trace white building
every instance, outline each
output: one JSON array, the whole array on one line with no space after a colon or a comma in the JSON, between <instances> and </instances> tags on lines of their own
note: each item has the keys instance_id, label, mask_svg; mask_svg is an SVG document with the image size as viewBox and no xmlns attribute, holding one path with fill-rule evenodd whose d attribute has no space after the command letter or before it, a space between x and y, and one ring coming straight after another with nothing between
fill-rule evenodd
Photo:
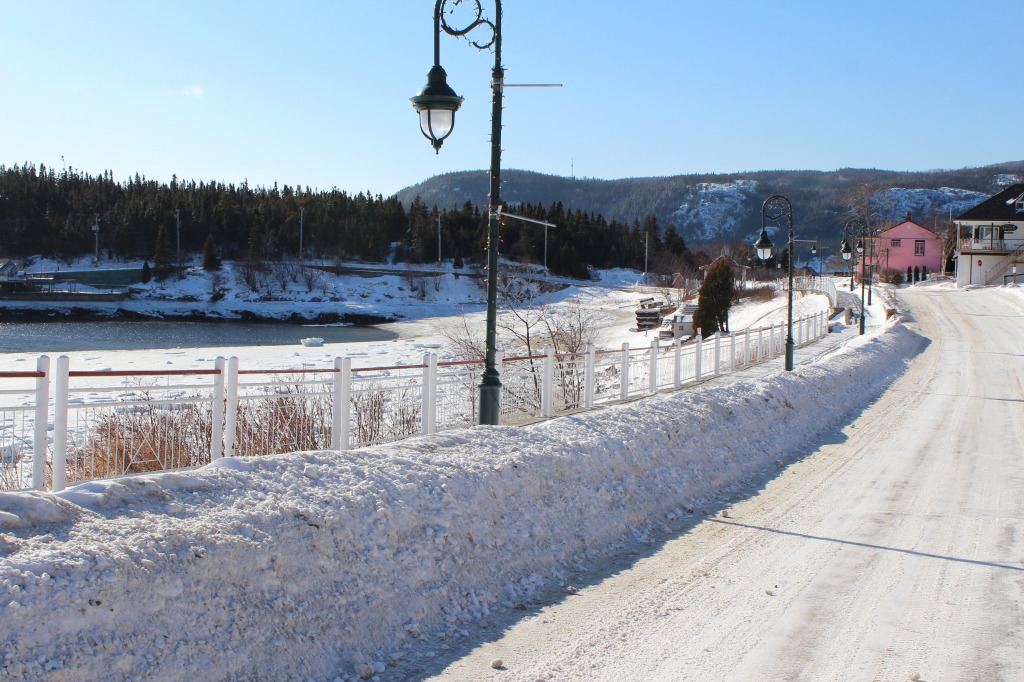
<instances>
[{"instance_id":1,"label":"white building","mask_svg":"<svg viewBox=\"0 0 1024 682\"><path fill-rule=\"evenodd\" d=\"M1024 184L1015 184L963 213L954 221L958 228L957 263L957 286L972 284L988 285L1004 283L1004 279L1011 280L1015 270L1020 277L1020 281L1024 281Z\"/></svg>"}]
</instances>

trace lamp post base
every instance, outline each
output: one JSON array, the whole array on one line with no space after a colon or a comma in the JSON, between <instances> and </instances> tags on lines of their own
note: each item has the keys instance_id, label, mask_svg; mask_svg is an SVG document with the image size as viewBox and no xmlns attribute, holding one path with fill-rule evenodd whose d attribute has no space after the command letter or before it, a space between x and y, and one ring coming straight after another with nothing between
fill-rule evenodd
<instances>
[{"instance_id":1,"label":"lamp post base","mask_svg":"<svg viewBox=\"0 0 1024 682\"><path fill-rule=\"evenodd\" d=\"M791 371L794 369L794 355L795 345L792 336L786 340L785 359L785 371Z\"/></svg>"},{"instance_id":2,"label":"lamp post base","mask_svg":"<svg viewBox=\"0 0 1024 682\"><path fill-rule=\"evenodd\" d=\"M480 415L479 424L484 425L498 425L500 421L500 406L501 384L497 371L492 369L490 373L486 370L479 386L480 396Z\"/></svg>"}]
</instances>

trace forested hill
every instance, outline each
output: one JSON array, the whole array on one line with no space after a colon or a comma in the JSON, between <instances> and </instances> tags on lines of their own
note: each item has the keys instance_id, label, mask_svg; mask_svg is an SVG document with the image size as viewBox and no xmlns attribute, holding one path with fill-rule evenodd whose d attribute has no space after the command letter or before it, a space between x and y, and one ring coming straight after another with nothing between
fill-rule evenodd
<instances>
[{"instance_id":1,"label":"forested hill","mask_svg":"<svg viewBox=\"0 0 1024 682\"><path fill-rule=\"evenodd\" d=\"M488 217L471 201L452 209L441 209L414 200L406 210L397 198L284 186L263 187L172 179L168 185L138 176L117 183L110 172L95 176L69 168L58 171L29 163L8 168L0 165L0 259L30 259L36 255L68 261L100 250L103 263L151 261L161 273L175 266L179 249L182 257L203 253L246 262L251 269L264 269L268 262L308 258L425 263L444 259L457 268L483 265ZM502 227L501 253L510 260L547 266L553 274L587 278L590 268L636 268L670 274L695 265L694 256L673 230L663 228L650 216L634 227L557 202L551 206L520 204L517 210L521 215L558 224L550 236L541 225L516 221Z\"/></svg>"},{"instance_id":2,"label":"forested hill","mask_svg":"<svg viewBox=\"0 0 1024 682\"><path fill-rule=\"evenodd\" d=\"M702 174L608 180L563 177L518 170L502 171L502 203L512 206L522 202L545 205L558 202L629 224L652 214L663 227L673 223L687 243L730 241L751 236L760 228L760 205L771 194L783 194L793 202L795 223L803 235L833 238L852 211L865 215L880 228L901 222L910 211L917 223L934 222L942 215L957 214L1024 176L1024 160L982 167L922 172L903 172L868 169L842 169L834 171L765 171L725 174ZM482 206L487 202L488 174L484 171L462 171L437 176L398 192L398 199L408 207L418 195L427 206L458 207L468 200Z\"/></svg>"}]
</instances>

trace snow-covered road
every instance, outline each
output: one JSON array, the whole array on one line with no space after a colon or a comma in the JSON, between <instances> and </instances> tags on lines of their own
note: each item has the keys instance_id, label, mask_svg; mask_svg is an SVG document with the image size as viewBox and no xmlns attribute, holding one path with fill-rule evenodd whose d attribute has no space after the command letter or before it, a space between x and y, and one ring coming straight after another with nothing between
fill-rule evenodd
<instances>
[{"instance_id":1,"label":"snow-covered road","mask_svg":"<svg viewBox=\"0 0 1024 682\"><path fill-rule=\"evenodd\" d=\"M612 566L577 592L531 610L492 638L472 638L477 645L442 670L427 671L442 680L1024 680L1024 364L1021 353L1024 313L1021 300L997 289L961 290L901 290L914 329L931 341L928 347L879 400L757 493L666 541L654 552L624 566ZM503 669L490 668L500 658Z\"/></svg>"}]
</instances>

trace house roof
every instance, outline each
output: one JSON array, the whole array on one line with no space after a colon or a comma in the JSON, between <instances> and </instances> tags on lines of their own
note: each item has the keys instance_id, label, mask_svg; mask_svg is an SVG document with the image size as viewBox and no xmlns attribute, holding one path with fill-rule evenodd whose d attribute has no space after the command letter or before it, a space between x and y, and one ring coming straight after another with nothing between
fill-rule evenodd
<instances>
[{"instance_id":1,"label":"house roof","mask_svg":"<svg viewBox=\"0 0 1024 682\"><path fill-rule=\"evenodd\" d=\"M1003 222L1024 220L1024 213L1017 212L1015 204L1024 196L1024 183L1015 184L959 215L955 220L962 221L982 221Z\"/></svg>"},{"instance_id":2,"label":"house roof","mask_svg":"<svg viewBox=\"0 0 1024 682\"><path fill-rule=\"evenodd\" d=\"M908 228L915 228L925 234L921 236L928 238L941 238L938 234L933 231L909 220L906 221L877 234L878 238L890 238L888 235L897 231L901 234L905 235Z\"/></svg>"},{"instance_id":3,"label":"house roof","mask_svg":"<svg viewBox=\"0 0 1024 682\"><path fill-rule=\"evenodd\" d=\"M727 256L721 256L709 264L703 266L699 266L699 270L708 270L719 262L722 261L726 261L733 269L746 270L751 268L749 266L741 265L731 258Z\"/></svg>"}]
</instances>

